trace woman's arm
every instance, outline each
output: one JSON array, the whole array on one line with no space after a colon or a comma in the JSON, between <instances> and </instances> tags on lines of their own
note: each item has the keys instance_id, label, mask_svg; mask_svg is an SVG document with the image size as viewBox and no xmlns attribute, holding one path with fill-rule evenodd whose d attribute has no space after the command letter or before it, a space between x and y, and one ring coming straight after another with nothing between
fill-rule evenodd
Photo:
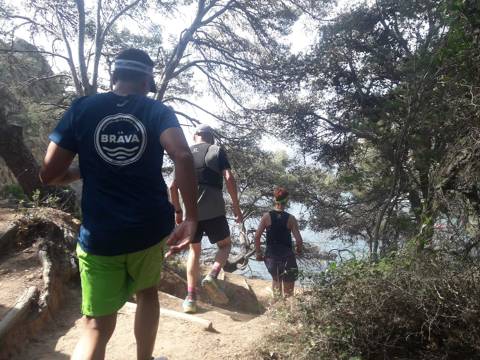
<instances>
[{"instance_id":1,"label":"woman's arm","mask_svg":"<svg viewBox=\"0 0 480 360\"><path fill-rule=\"evenodd\" d=\"M295 239L296 245L296 251L297 255L301 255L303 251L303 240L300 232L298 227L298 223L296 219L293 215L290 215L289 221L290 223L290 228Z\"/></svg>"},{"instance_id":2,"label":"woman's arm","mask_svg":"<svg viewBox=\"0 0 480 360\"><path fill-rule=\"evenodd\" d=\"M255 243L256 259L260 261L264 258L261 252L260 241L261 243L261 237L266 227L267 219L267 214L264 214L256 231L255 236Z\"/></svg>"}]
</instances>

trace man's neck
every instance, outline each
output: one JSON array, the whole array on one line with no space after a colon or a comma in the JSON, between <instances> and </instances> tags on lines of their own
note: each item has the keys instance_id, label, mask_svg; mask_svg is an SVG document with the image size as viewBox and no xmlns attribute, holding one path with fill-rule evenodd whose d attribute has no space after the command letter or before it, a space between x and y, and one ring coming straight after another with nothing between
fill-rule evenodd
<instances>
[{"instance_id":1,"label":"man's neck","mask_svg":"<svg viewBox=\"0 0 480 360\"><path fill-rule=\"evenodd\" d=\"M120 96L137 95L145 95L143 91L136 86L132 84L118 82L115 86L112 92Z\"/></svg>"}]
</instances>

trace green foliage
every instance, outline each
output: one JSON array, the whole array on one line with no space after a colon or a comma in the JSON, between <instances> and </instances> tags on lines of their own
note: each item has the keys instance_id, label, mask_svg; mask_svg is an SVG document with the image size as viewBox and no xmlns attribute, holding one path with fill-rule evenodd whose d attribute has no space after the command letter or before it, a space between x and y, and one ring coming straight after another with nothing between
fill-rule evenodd
<instances>
[{"instance_id":1,"label":"green foliage","mask_svg":"<svg viewBox=\"0 0 480 360\"><path fill-rule=\"evenodd\" d=\"M6 125L21 126L25 143L34 157L38 162L43 157L48 141L48 135L63 111L63 102L68 95L64 91L64 74L54 74L47 61L41 54L37 53L38 49L24 40L18 39L9 45L18 53L10 53L0 52L0 77L2 81L1 87L9 93L13 99L6 98L5 96L0 99L0 111L6 111ZM5 165L0 160L0 183L6 183L11 180L5 170ZM10 151L1 152L0 157L20 151L18 145L13 143L8 147ZM4 138L0 135L0 141L3 145L14 141L6 135L7 131L3 131ZM8 45L0 40L0 49ZM23 164L26 168L32 164Z\"/></svg>"},{"instance_id":2,"label":"green foliage","mask_svg":"<svg viewBox=\"0 0 480 360\"><path fill-rule=\"evenodd\" d=\"M79 209L72 208L70 203L71 197L74 196L69 189L61 189L55 192L43 193L39 190L35 190L30 199L24 196L20 199L19 204L19 208L24 210L28 212L29 210L35 208L53 208L58 209L64 211L68 211L78 218L81 218L81 215L76 211Z\"/></svg>"},{"instance_id":3,"label":"green foliage","mask_svg":"<svg viewBox=\"0 0 480 360\"><path fill-rule=\"evenodd\" d=\"M281 317L285 323L267 346L272 347L285 358L300 359L377 359L381 358L398 359L447 359L474 358L478 352L480 316L478 312L480 288L479 284L480 268L479 264L438 254L431 253L417 258L412 258L401 255L376 263L353 261L333 266L315 278L313 287L296 300L291 311L279 311ZM284 347L291 341L290 347Z\"/></svg>"},{"instance_id":4,"label":"green foliage","mask_svg":"<svg viewBox=\"0 0 480 360\"><path fill-rule=\"evenodd\" d=\"M256 130L242 132L231 127L224 126L218 131L221 135L235 132L236 137L222 137L222 146L224 146L228 154L232 167L235 172L241 206L245 218L256 218L262 215L262 213L269 210L273 205L273 191L276 186L285 186L289 191L291 201L303 202L304 198L298 183L299 179L296 166L297 160L289 157L285 151L271 152L261 149L258 143L262 133Z\"/></svg>"},{"instance_id":5,"label":"green foliage","mask_svg":"<svg viewBox=\"0 0 480 360\"><path fill-rule=\"evenodd\" d=\"M311 212L311 226L319 230L327 229L343 239L368 241L373 257L382 256L404 245L413 234L421 232L425 246L434 243L434 225L447 217L458 218L458 213L451 213L445 203L438 205L436 185L443 180L452 192L458 182L452 165L449 173L441 170L455 161L449 154L454 145L458 151L456 159L460 159L460 142L466 134L478 129L479 63L478 37L480 26L478 2L441 0L403 1L382 0L373 2L361 2L342 11L331 22L318 22L318 41L310 53L297 59L294 66L304 70L301 92L294 88L279 93L266 121L285 139L297 142L313 162L323 166L305 170L306 176L315 179L305 190ZM475 181L471 181L468 191L462 190L465 200L479 202ZM431 219L425 229L425 218Z\"/></svg>"},{"instance_id":6,"label":"green foliage","mask_svg":"<svg viewBox=\"0 0 480 360\"><path fill-rule=\"evenodd\" d=\"M46 207L59 208L60 206L60 200L61 200L59 196L53 194L49 194L43 197L41 193L38 189L37 191L35 191L32 197L32 205L35 207Z\"/></svg>"},{"instance_id":7,"label":"green foliage","mask_svg":"<svg viewBox=\"0 0 480 360\"><path fill-rule=\"evenodd\" d=\"M8 198L12 198L17 200L21 200L25 199L25 195L22 188L19 185L15 184L10 184L12 185L6 185L1 189L0 193L1 197Z\"/></svg>"}]
</instances>

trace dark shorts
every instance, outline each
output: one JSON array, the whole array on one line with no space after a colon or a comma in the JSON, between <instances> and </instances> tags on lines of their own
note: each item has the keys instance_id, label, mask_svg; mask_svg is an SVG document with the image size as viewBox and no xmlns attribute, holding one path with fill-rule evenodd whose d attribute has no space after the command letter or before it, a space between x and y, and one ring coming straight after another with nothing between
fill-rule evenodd
<instances>
[{"instance_id":1,"label":"dark shorts","mask_svg":"<svg viewBox=\"0 0 480 360\"><path fill-rule=\"evenodd\" d=\"M274 281L278 281L293 282L298 278L298 267L296 262L295 255L290 255L281 257L271 256L265 257L265 264Z\"/></svg>"},{"instance_id":2,"label":"dark shorts","mask_svg":"<svg viewBox=\"0 0 480 360\"><path fill-rule=\"evenodd\" d=\"M225 216L222 216L211 219L199 221L197 226L197 230L192 243L200 243L204 234L208 237L211 244L214 244L230 236L230 232L229 228L228 223Z\"/></svg>"}]
</instances>

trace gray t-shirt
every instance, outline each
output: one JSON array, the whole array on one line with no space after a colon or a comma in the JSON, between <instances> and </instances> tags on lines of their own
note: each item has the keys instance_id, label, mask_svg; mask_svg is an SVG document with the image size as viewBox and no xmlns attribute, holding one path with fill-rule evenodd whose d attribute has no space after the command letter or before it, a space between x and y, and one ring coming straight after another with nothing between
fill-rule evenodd
<instances>
[{"instance_id":1,"label":"gray t-shirt","mask_svg":"<svg viewBox=\"0 0 480 360\"><path fill-rule=\"evenodd\" d=\"M221 216L225 216L226 212L222 189L221 189L206 185L198 185L198 197L197 204L199 221L211 219ZM207 167L221 174L222 174L224 170L231 168L225 151L217 145L211 145L205 157L205 162ZM195 151L195 147L200 146L206 146L203 144L196 144L191 147L192 152Z\"/></svg>"}]
</instances>

